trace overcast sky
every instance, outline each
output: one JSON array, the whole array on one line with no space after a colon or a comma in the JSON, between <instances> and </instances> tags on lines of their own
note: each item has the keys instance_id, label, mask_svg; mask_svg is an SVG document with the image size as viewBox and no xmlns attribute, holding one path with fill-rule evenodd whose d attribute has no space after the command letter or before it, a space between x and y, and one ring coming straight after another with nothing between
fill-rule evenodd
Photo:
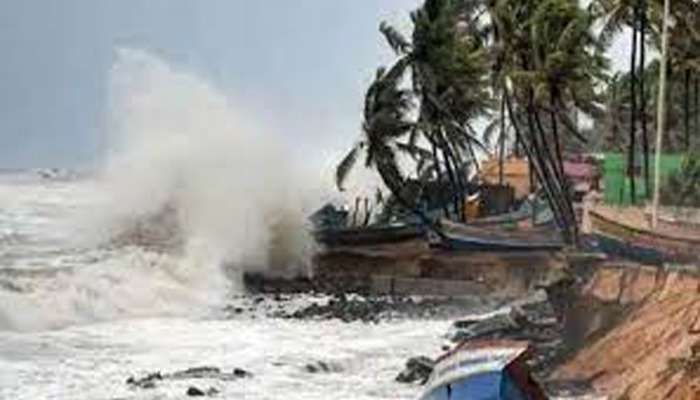
<instances>
[{"instance_id":1,"label":"overcast sky","mask_svg":"<svg viewBox=\"0 0 700 400\"><path fill-rule=\"evenodd\" d=\"M104 146L101 134L106 118L108 75L118 47L128 47L146 50L185 70L194 72L225 92L250 102L251 109L259 109L261 115L274 116L274 126L282 127L305 143L318 143L320 149L337 149L350 145L358 132L362 95L378 63L388 60L389 54L377 30L379 22L384 19L406 25L408 13L419 0L255 0L115 0L8 0L0 2L0 42L4 53L0 65L0 167L80 166L99 158Z\"/></svg>"},{"instance_id":2,"label":"overcast sky","mask_svg":"<svg viewBox=\"0 0 700 400\"><path fill-rule=\"evenodd\" d=\"M378 25L382 18L401 23L417 0L346 1L328 0L205 0L121 0L117 1L79 0L8 0L0 2L0 39L4 53L0 65L0 167L79 165L95 160L103 149L100 131L105 122L109 70L119 46L144 49L157 55L179 68L194 72L225 92L234 93L237 100L250 98L251 108L261 109L263 115L275 115L275 126L286 126L290 133L306 135L302 139L310 142L318 140L323 147L351 144L350 134L357 130L363 92L379 62L387 59L388 53L379 36Z\"/></svg>"}]
</instances>

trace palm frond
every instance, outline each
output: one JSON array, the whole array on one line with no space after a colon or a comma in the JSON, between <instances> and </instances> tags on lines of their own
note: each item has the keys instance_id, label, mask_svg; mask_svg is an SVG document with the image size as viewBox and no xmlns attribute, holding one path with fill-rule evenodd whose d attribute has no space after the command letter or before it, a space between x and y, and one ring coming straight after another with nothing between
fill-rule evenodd
<instances>
[{"instance_id":1,"label":"palm frond","mask_svg":"<svg viewBox=\"0 0 700 400\"><path fill-rule=\"evenodd\" d=\"M347 178L350 172L356 163L360 149L361 145L356 145L351 149L337 166L336 169L336 185L339 191L344 191L343 185Z\"/></svg>"},{"instance_id":2,"label":"palm frond","mask_svg":"<svg viewBox=\"0 0 700 400\"><path fill-rule=\"evenodd\" d=\"M410 51L411 46L407 39L396 29L394 27L383 21L380 24L379 30L385 38L388 44L396 54L400 55L404 55Z\"/></svg>"}]
</instances>

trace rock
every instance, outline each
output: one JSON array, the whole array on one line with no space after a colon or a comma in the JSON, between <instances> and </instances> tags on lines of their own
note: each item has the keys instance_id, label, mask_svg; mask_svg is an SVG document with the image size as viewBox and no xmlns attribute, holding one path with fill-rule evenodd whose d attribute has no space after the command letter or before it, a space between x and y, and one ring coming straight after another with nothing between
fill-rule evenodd
<instances>
[{"instance_id":1,"label":"rock","mask_svg":"<svg viewBox=\"0 0 700 400\"><path fill-rule=\"evenodd\" d=\"M249 378L253 376L254 375L250 372L240 368L235 368L233 371L233 376L234 376L238 378Z\"/></svg>"},{"instance_id":2,"label":"rock","mask_svg":"<svg viewBox=\"0 0 700 400\"><path fill-rule=\"evenodd\" d=\"M305 365L304 368L307 372L312 373L321 373L340 372L341 370L340 366L330 364L323 361L319 361L311 363Z\"/></svg>"},{"instance_id":3,"label":"rock","mask_svg":"<svg viewBox=\"0 0 700 400\"><path fill-rule=\"evenodd\" d=\"M308 364L305 366L305 370L310 373L327 372L331 371L330 370L327 364L321 361L314 363Z\"/></svg>"},{"instance_id":4,"label":"rock","mask_svg":"<svg viewBox=\"0 0 700 400\"><path fill-rule=\"evenodd\" d=\"M217 378L222 376L221 370L217 367L205 366L200 367L196 367L187 369L182 371L178 371L172 374L172 379L188 379L211 378Z\"/></svg>"},{"instance_id":5,"label":"rock","mask_svg":"<svg viewBox=\"0 0 700 400\"><path fill-rule=\"evenodd\" d=\"M204 396L207 394L199 388L192 386L188 388L186 393L188 396L195 397Z\"/></svg>"},{"instance_id":6,"label":"rock","mask_svg":"<svg viewBox=\"0 0 700 400\"><path fill-rule=\"evenodd\" d=\"M520 326L516 321L516 316L511 313L506 314L499 314L480 320L467 320L457 321L453 326L453 333L450 334L452 342L458 342L480 338L490 338L503 337L510 333L517 331Z\"/></svg>"},{"instance_id":7,"label":"rock","mask_svg":"<svg viewBox=\"0 0 700 400\"><path fill-rule=\"evenodd\" d=\"M159 372L149 374L143 378L139 378L129 377L126 381L126 383L131 386L142 389L151 389L156 387L156 381L162 381L164 376Z\"/></svg>"},{"instance_id":8,"label":"rock","mask_svg":"<svg viewBox=\"0 0 700 400\"><path fill-rule=\"evenodd\" d=\"M214 396L219 393L219 390L215 389L217 388L210 387L207 391L206 395L210 397Z\"/></svg>"},{"instance_id":9,"label":"rock","mask_svg":"<svg viewBox=\"0 0 700 400\"><path fill-rule=\"evenodd\" d=\"M432 359L424 356L419 356L408 359L405 368L395 379L397 382L406 383L420 382L420 384L425 384L433 370L435 363Z\"/></svg>"}]
</instances>

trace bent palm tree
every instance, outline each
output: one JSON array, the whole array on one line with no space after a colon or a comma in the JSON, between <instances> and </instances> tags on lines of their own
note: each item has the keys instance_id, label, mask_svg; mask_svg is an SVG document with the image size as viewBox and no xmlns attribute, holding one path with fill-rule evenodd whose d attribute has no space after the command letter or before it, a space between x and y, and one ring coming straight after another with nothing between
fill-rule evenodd
<instances>
[{"instance_id":1,"label":"bent palm tree","mask_svg":"<svg viewBox=\"0 0 700 400\"><path fill-rule=\"evenodd\" d=\"M397 160L397 151L407 147L396 140L404 136L414 127L414 123L406 118L412 107L411 103L410 92L399 87L404 67L401 61L389 70L378 68L375 79L366 92L363 114L364 118L362 126L362 139L353 147L336 168L336 184L340 190L349 173L356 163L361 153L364 153L364 167L375 169L384 183L401 207L416 215L425 226L435 231L438 235L442 235L433 222L422 212L418 208L414 201L406 199L402 190L405 185L405 179ZM407 151L422 151L418 148L411 148Z\"/></svg>"},{"instance_id":2,"label":"bent palm tree","mask_svg":"<svg viewBox=\"0 0 700 400\"><path fill-rule=\"evenodd\" d=\"M445 175L453 189L455 213L463 217L463 207L466 178L465 167L470 164L478 168L474 147L484 148L471 125L474 119L486 114L490 106L490 94L487 89L486 74L488 67L482 42L478 39L476 25L473 21L479 13L479 1L435 0L426 0L424 4L411 14L413 28L410 41L397 30L385 23L381 23L380 30L393 50L410 73L410 87L417 104L417 122L408 143L414 145L420 138L430 144L432 152L432 167L441 182Z\"/></svg>"},{"instance_id":3,"label":"bent palm tree","mask_svg":"<svg viewBox=\"0 0 700 400\"><path fill-rule=\"evenodd\" d=\"M355 164L361 152L365 154L364 163L365 167L376 169L387 188L395 194L399 191L403 183L403 176L397 163L396 150L397 139L407 134L413 125L406 117L411 107L410 93L398 86L402 75L402 66L398 64L388 71L383 68L378 69L375 79L366 92L364 108L364 120L362 126L363 135L361 140L354 146L338 165L336 171L336 183L339 189L343 191L343 184Z\"/></svg>"}]
</instances>

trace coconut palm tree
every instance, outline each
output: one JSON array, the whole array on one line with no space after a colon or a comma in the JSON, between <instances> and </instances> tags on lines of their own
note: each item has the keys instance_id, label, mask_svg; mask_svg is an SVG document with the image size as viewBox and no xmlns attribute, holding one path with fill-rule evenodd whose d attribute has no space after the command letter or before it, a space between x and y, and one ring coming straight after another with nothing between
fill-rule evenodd
<instances>
[{"instance_id":1,"label":"coconut palm tree","mask_svg":"<svg viewBox=\"0 0 700 400\"><path fill-rule=\"evenodd\" d=\"M398 139L406 135L413 126L413 122L406 118L411 107L410 93L399 86L402 75L402 65L398 64L390 70L383 68L378 69L374 80L366 92L363 114L362 137L352 148L338 165L336 169L336 183L339 189L343 191L343 184L362 153L365 167L376 169L387 188L397 197L403 184L403 175L397 163L396 144Z\"/></svg>"},{"instance_id":2,"label":"coconut palm tree","mask_svg":"<svg viewBox=\"0 0 700 400\"><path fill-rule=\"evenodd\" d=\"M594 86L602 79L606 63L597 39L591 36L593 17L574 0L519 0L515 1L497 1L490 4L489 10L494 40L494 80L505 101L507 110L518 139L529 158L566 240L575 241L577 236L575 217L563 175L562 130L569 135L584 140L571 116L574 111L582 111L592 116L601 111L601 105ZM524 121L517 117L522 112L525 116Z\"/></svg>"},{"instance_id":3,"label":"coconut palm tree","mask_svg":"<svg viewBox=\"0 0 700 400\"><path fill-rule=\"evenodd\" d=\"M486 73L488 67L482 42L476 33L474 18L479 9L479 1L435 0L426 0L424 4L411 14L413 28L410 41L396 29L385 23L380 24L380 30L406 70L406 75L410 77L410 87L417 104L417 122L408 142L411 146L422 140L429 144L432 151L432 166L439 180L444 180L445 175L453 188L455 214L464 217L463 210L466 176L465 167L470 164L477 166L474 147L483 147L472 124L475 119L487 113L490 107L490 98Z\"/></svg>"},{"instance_id":4,"label":"coconut palm tree","mask_svg":"<svg viewBox=\"0 0 700 400\"><path fill-rule=\"evenodd\" d=\"M632 44L630 55L630 83L631 91L629 121L628 172L630 180L631 197L632 201L636 201L635 162L637 122L640 122L646 196L649 197L650 181L650 165L649 154L650 150L647 126L648 119L647 102L647 88L645 80L646 56L647 35L661 25L653 23L649 24L650 20L658 20L660 15L661 3L656 0L598 0L595 4L604 23L601 38L604 43L609 44L613 36L619 33L625 27L631 28Z\"/></svg>"},{"instance_id":5,"label":"coconut palm tree","mask_svg":"<svg viewBox=\"0 0 700 400\"><path fill-rule=\"evenodd\" d=\"M672 71L683 71L683 105L684 137L685 150L689 151L691 146L690 125L691 109L690 105L692 76L700 71L700 26L700 6L691 2L682 2L674 7L673 14L674 23L669 32L669 59Z\"/></svg>"}]
</instances>

